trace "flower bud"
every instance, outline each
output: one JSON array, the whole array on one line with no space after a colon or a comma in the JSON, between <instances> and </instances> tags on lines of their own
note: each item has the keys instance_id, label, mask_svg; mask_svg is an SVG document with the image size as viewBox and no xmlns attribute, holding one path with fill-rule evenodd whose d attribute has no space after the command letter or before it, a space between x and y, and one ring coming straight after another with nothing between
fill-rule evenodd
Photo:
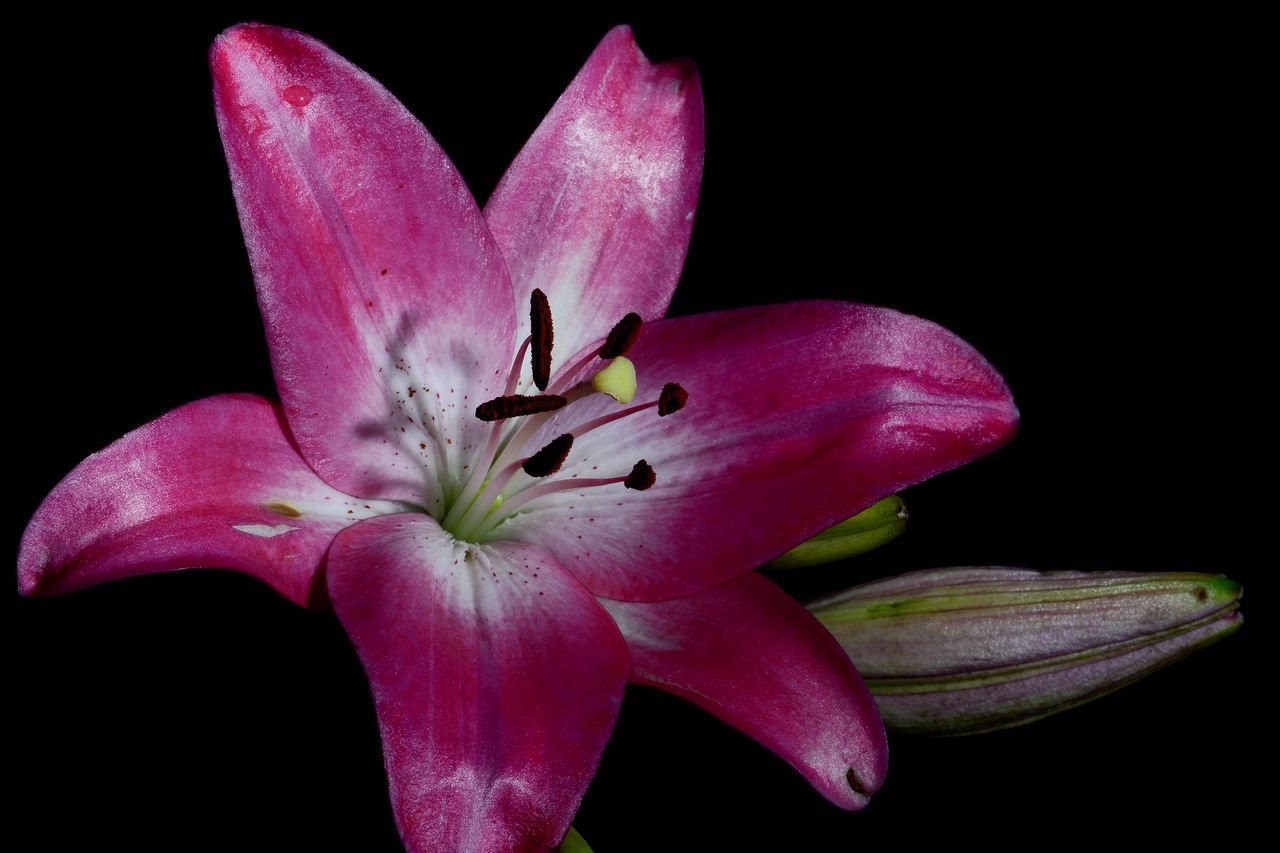
<instances>
[{"instance_id":1,"label":"flower bud","mask_svg":"<svg viewBox=\"0 0 1280 853\"><path fill-rule=\"evenodd\" d=\"M1223 576L1187 573L1126 573L1041 572L999 567L977 567L921 571L868 583L808 606L842 644L873 694L887 726L902 731L933 734L970 734L1020 725L1075 706L1119 688L1236 631L1242 622L1237 610L1241 586Z\"/></svg>"},{"instance_id":2,"label":"flower bud","mask_svg":"<svg viewBox=\"0 0 1280 853\"><path fill-rule=\"evenodd\" d=\"M763 568L772 569L801 568L832 562L866 553L894 539L904 530L908 516L904 502L896 495L882 500L852 517L821 532L766 564Z\"/></svg>"},{"instance_id":3,"label":"flower bud","mask_svg":"<svg viewBox=\"0 0 1280 853\"><path fill-rule=\"evenodd\" d=\"M592 853L591 849L583 838L574 827L570 826L567 835L561 843L556 849L556 853Z\"/></svg>"}]
</instances>

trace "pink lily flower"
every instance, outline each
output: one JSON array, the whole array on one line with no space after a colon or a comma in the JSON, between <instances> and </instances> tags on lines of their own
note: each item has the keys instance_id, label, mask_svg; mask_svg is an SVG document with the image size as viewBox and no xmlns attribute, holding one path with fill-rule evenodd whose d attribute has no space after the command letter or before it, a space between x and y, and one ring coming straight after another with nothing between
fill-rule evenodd
<instances>
[{"instance_id":1,"label":"pink lily flower","mask_svg":"<svg viewBox=\"0 0 1280 853\"><path fill-rule=\"evenodd\" d=\"M810 614L751 569L885 496L992 450L1011 437L1018 417L1002 378L974 349L934 324L885 309L840 302L798 303L663 320L688 246L703 163L702 100L696 72L688 63L649 64L625 27L609 32L512 165L483 212L437 144L399 102L363 72L307 35L247 24L221 34L211 52L218 118L266 327L281 403L243 394L207 398L176 409L85 460L45 499L24 535L17 571L24 594L60 593L127 576L198 566L234 568L258 577L298 604L330 603L354 643L372 684L397 824L408 849L528 849L560 843L596 767L629 679L681 694L775 750L836 805L855 810L882 784L887 758L883 729L871 698L841 648Z\"/></svg>"}]
</instances>

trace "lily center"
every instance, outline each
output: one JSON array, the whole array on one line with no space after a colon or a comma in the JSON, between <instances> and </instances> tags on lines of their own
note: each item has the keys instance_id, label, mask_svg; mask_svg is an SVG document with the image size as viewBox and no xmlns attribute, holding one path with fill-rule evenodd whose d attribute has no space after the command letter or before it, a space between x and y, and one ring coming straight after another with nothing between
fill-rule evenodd
<instances>
[{"instance_id":1,"label":"lily center","mask_svg":"<svg viewBox=\"0 0 1280 853\"><path fill-rule=\"evenodd\" d=\"M645 461L620 460L616 474L595 478L555 477L573 451L574 440L617 421L652 411L663 418L685 407L689 395L679 383L666 383L656 399L634 404L637 387L636 365L626 356L638 339L643 325L639 314L629 313L615 325L603 343L580 352L552 376L553 327L549 303L543 291L535 289L531 295L530 334L517 349L504 394L477 406L474 417L492 425L470 474L446 511L441 525L457 539L473 542L490 541L501 536L500 526L515 515L536 509L540 500L563 490L618 486L644 492L656 483L656 471ZM617 403L617 410L583 420L548 441L533 442L550 419L579 401L595 395L604 395ZM538 394L517 394L526 354L529 359Z\"/></svg>"}]
</instances>

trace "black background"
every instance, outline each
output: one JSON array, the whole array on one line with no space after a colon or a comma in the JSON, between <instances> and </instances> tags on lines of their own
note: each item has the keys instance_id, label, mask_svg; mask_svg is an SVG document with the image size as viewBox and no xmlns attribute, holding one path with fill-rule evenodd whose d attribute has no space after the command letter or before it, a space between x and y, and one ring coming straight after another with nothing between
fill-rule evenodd
<instances>
[{"instance_id":1,"label":"black background","mask_svg":"<svg viewBox=\"0 0 1280 853\"><path fill-rule=\"evenodd\" d=\"M307 29L383 81L435 133L481 200L608 26L629 21L652 59L688 56L702 68L708 127L706 174L691 251L673 313L822 296L883 304L931 318L965 336L1006 375L1024 416L1020 437L993 456L908 491L913 520L904 538L863 559L783 579L801 597L913 568L990 563L1044 569L1221 570L1246 583L1246 624L1241 634L1119 694L1021 730L950 741L892 735L890 780L863 814L831 807L771 753L678 699L634 688L576 822L597 851L672 849L849 849L891 844L1207 843L1227 838L1251 816L1252 766L1271 745L1263 724L1261 639L1273 608L1261 588L1273 566L1253 552L1272 519L1274 491L1253 498L1274 431L1262 407L1272 391L1258 290L1274 282L1251 264L1263 236L1258 123L1266 108L1248 20L931 16L698 20L683 12L547 12L515 18L488 8L469 17L401 19L358 8L331 15L232 5L223 13L177 20L66 18L14 24L10 36L39 52L10 75L9 126L22 152L10 160L19 278L11 281L9 438L12 548L43 495L84 456L169 408L227 390L275 393L213 115L204 53L218 29L249 18ZM204 571L135 579L52 600L14 600L17 630L8 701L14 821L33 849L396 849L372 706L358 661L332 615L297 609L247 577Z\"/></svg>"}]
</instances>

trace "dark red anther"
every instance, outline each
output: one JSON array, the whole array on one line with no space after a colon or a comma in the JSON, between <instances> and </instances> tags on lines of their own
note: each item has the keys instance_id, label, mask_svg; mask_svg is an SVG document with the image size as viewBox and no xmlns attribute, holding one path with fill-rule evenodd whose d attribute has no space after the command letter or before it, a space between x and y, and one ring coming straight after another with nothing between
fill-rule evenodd
<instances>
[{"instance_id":1,"label":"dark red anther","mask_svg":"<svg viewBox=\"0 0 1280 853\"><path fill-rule=\"evenodd\" d=\"M642 318L634 311L624 316L611 330L599 351L599 357L603 359L611 359L623 355L631 349L638 339L642 326Z\"/></svg>"},{"instance_id":2,"label":"dark red anther","mask_svg":"<svg viewBox=\"0 0 1280 853\"><path fill-rule=\"evenodd\" d=\"M475 412L477 418L486 422L554 411L564 407L567 403L566 397L558 395L538 395L534 396L512 395L495 398L478 405Z\"/></svg>"},{"instance_id":3,"label":"dark red anther","mask_svg":"<svg viewBox=\"0 0 1280 853\"><path fill-rule=\"evenodd\" d=\"M663 417L678 411L686 405L688 398L688 391L676 383L666 383L661 391L658 402L658 414Z\"/></svg>"},{"instance_id":4,"label":"dark red anther","mask_svg":"<svg viewBox=\"0 0 1280 853\"><path fill-rule=\"evenodd\" d=\"M530 305L531 365L534 383L539 390L545 390L549 381L552 361L551 357L554 333L550 305L545 293L536 287L532 292Z\"/></svg>"},{"instance_id":5,"label":"dark red anther","mask_svg":"<svg viewBox=\"0 0 1280 853\"><path fill-rule=\"evenodd\" d=\"M554 439L523 463L522 468L529 476L539 478L549 476L557 472L567 457L573 445L573 434L565 433Z\"/></svg>"},{"instance_id":6,"label":"dark red anther","mask_svg":"<svg viewBox=\"0 0 1280 853\"><path fill-rule=\"evenodd\" d=\"M656 481L656 475L653 468L643 459L636 463L632 470L623 483L626 488L639 491L643 491L653 486Z\"/></svg>"}]
</instances>

